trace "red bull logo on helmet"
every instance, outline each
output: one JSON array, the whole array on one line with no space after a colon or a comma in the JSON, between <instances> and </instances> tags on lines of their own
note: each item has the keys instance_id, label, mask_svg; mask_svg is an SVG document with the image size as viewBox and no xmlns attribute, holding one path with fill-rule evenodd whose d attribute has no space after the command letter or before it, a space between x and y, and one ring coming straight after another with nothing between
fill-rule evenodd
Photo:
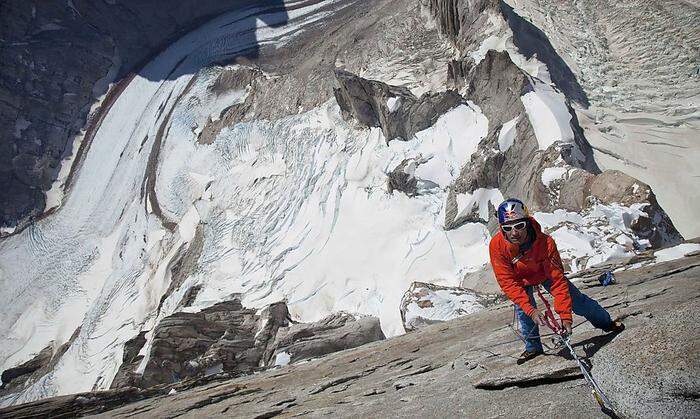
<instances>
[{"instance_id":1,"label":"red bull logo on helmet","mask_svg":"<svg viewBox=\"0 0 700 419\"><path fill-rule=\"evenodd\" d=\"M527 209L524 204L520 200L514 199L508 199L499 205L498 211L498 215L499 223L502 224L506 222L527 218L529 215Z\"/></svg>"},{"instance_id":2,"label":"red bull logo on helmet","mask_svg":"<svg viewBox=\"0 0 700 419\"><path fill-rule=\"evenodd\" d=\"M522 215L517 212L518 211L512 210L506 210L504 214L504 218L507 220L513 220L517 219L522 218Z\"/></svg>"}]
</instances>

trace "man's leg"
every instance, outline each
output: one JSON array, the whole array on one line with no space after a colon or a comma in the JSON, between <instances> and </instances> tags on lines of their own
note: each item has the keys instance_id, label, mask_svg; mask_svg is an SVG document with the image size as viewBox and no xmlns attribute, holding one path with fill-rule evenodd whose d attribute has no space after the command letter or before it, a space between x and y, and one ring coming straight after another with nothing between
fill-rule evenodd
<instances>
[{"instance_id":1,"label":"man's leg","mask_svg":"<svg viewBox=\"0 0 700 419\"><path fill-rule=\"evenodd\" d=\"M521 332L526 341L525 350L529 352L542 352L543 348L539 336L539 329L536 323L516 304L515 307L516 312L520 325ZM526 287L526 290L530 299L530 303L536 308L535 298L534 300L532 287Z\"/></svg>"},{"instance_id":2,"label":"man's leg","mask_svg":"<svg viewBox=\"0 0 700 419\"><path fill-rule=\"evenodd\" d=\"M600 329L607 330L613 326L613 322L609 314L598 302L587 296L578 290L577 287L567 280L569 286L569 290L572 301L572 308L574 313L584 317L595 327ZM547 281L543 284L549 292L551 285L551 281Z\"/></svg>"}]
</instances>

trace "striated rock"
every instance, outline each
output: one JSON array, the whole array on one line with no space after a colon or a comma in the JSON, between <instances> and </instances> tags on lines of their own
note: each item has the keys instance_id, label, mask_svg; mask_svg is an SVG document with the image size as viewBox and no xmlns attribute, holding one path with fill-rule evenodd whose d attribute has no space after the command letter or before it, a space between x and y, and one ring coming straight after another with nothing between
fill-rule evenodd
<instances>
[{"instance_id":1,"label":"striated rock","mask_svg":"<svg viewBox=\"0 0 700 419\"><path fill-rule=\"evenodd\" d=\"M427 7L434 17L440 32L453 42L460 51L471 51L476 50L485 36L473 28L484 28L488 23L488 18L487 14L482 12L489 10L497 10L499 4L499 0L422 0L422 4Z\"/></svg>"},{"instance_id":2,"label":"striated rock","mask_svg":"<svg viewBox=\"0 0 700 419\"><path fill-rule=\"evenodd\" d=\"M336 70L335 75L339 87L334 89L335 96L345 119L353 119L361 125L369 127L381 127L387 142L396 139L409 140L418 132L432 126L438 118L449 110L465 102L457 92L449 90L445 92L428 92L418 98L405 87L391 86L385 83L373 80L368 80L342 70Z\"/></svg>"},{"instance_id":3,"label":"striated rock","mask_svg":"<svg viewBox=\"0 0 700 419\"><path fill-rule=\"evenodd\" d=\"M499 300L499 296L483 294L464 288L443 286L421 282L413 282L402 298L400 308L404 329L408 332L433 324L446 321L480 311Z\"/></svg>"}]
</instances>

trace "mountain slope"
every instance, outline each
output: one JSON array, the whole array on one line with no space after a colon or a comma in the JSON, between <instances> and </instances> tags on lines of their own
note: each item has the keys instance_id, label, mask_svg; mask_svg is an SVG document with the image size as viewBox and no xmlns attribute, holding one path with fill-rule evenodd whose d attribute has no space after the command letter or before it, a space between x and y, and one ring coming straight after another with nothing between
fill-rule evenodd
<instances>
[{"instance_id":1,"label":"mountain slope","mask_svg":"<svg viewBox=\"0 0 700 419\"><path fill-rule=\"evenodd\" d=\"M0 370L12 370L49 347L58 355L45 374L2 398L3 406L68 393L110 388L132 342L141 341L140 360L130 373L144 373L160 321L180 311L198 312L239 295L247 309L260 309L284 299L294 321L313 322L339 311L377 316L387 337L404 333L399 306L403 294L414 281L456 286L475 277L491 281L486 247L494 226L493 209L506 196L521 196L561 248L568 271L576 272L645 250L679 243L683 239L647 184L620 172L602 170L577 116L586 92L543 34L533 44L546 53L535 56L517 45L523 19L499 1L440 0L413 3L385 0L366 7L353 0L298 0L279 5L238 8L219 16L176 41L139 70L115 84L91 116L79 151L56 197L55 211L0 240L0 333L7 337L0 347Z\"/></svg>"}]
</instances>

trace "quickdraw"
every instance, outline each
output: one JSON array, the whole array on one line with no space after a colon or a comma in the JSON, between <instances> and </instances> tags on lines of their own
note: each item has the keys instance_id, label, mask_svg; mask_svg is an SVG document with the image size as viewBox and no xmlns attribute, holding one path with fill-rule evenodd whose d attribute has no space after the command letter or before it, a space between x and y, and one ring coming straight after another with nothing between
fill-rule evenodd
<instances>
[{"instance_id":1,"label":"quickdraw","mask_svg":"<svg viewBox=\"0 0 700 419\"><path fill-rule=\"evenodd\" d=\"M566 346L574 359L578 364L581 371L585 379L591 387L593 396L603 411L616 417L615 411L612 404L591 374L586 364L579 357L571 344L571 337L560 323L555 318L549 302L542 293L540 286L535 287L540 298L543 302L546 308L542 316L542 321L554 334L558 341L562 346Z\"/></svg>"}]
</instances>

